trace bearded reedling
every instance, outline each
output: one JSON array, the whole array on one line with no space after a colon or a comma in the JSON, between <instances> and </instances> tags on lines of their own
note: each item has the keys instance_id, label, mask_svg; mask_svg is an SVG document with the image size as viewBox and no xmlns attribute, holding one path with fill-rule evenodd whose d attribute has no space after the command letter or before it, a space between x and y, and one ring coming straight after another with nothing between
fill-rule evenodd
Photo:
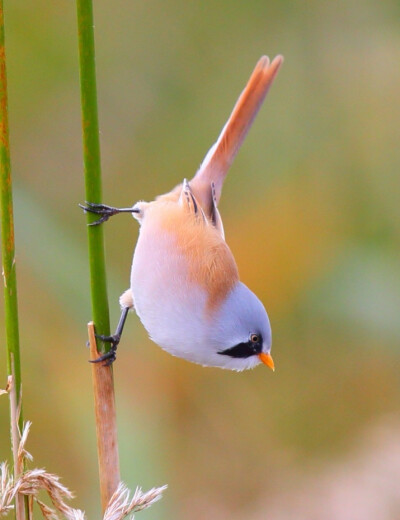
<instances>
[{"instance_id":1,"label":"bearded reedling","mask_svg":"<svg viewBox=\"0 0 400 520\"><path fill-rule=\"evenodd\" d=\"M140 222L140 232L132 263L130 286L120 297L122 312L116 332L111 336L98 336L103 340L111 343L111 350L94 361L109 365L116 359L116 352L128 311L134 308L152 340L169 353L195 363L239 371L252 368L262 362L274 371L274 365L271 355L271 330L268 316L261 301L239 279L237 266L225 239L221 216L217 208L225 177L283 61L279 55L270 64L269 57L263 56L258 62L235 106L216 143L212 146L192 180L185 180L169 193L159 196L152 202L139 202L130 208L115 208L102 204L85 203L84 211L97 214L100 218L90 225L98 225L117 213L127 212Z\"/></svg>"}]
</instances>

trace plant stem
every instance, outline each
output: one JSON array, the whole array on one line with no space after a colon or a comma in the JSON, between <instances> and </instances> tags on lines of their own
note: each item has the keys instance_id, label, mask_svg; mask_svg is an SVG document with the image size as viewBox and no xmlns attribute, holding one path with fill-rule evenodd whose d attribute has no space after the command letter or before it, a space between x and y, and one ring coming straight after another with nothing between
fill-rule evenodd
<instances>
[{"instance_id":1,"label":"plant stem","mask_svg":"<svg viewBox=\"0 0 400 520\"><path fill-rule=\"evenodd\" d=\"M86 195L86 201L100 203L102 199L99 133L97 106L97 99L92 0L77 0L77 8L79 43L80 73L83 141ZM101 499L102 507L104 511L120 481L113 377L111 367L96 366L92 370L95 406L96 427ZM110 331L105 264L103 232L102 226L88 226L92 310L93 320L98 334L109 335ZM89 327L89 338L91 346L91 358L98 357L93 322ZM99 341L99 350L103 353L109 349L109 344ZM88 213L88 224L97 218L93 215Z\"/></svg>"},{"instance_id":2,"label":"plant stem","mask_svg":"<svg viewBox=\"0 0 400 520\"><path fill-rule=\"evenodd\" d=\"M92 363L92 375L96 424L97 443L101 498L103 513L108 506L110 499L120 482L116 419L112 371L106 366L100 363ZM90 359L95 361L99 356L96 346L96 340L94 331L93 322L88 323L88 331L90 347Z\"/></svg>"},{"instance_id":3,"label":"plant stem","mask_svg":"<svg viewBox=\"0 0 400 520\"><path fill-rule=\"evenodd\" d=\"M14 375L9 376L8 385L8 389L10 401L11 430L12 447L14 466L14 477L16 482L22 473L24 468L23 458L18 456L20 440L20 430L18 427L18 419L19 413L17 400L16 389L14 382ZM17 492L15 498L15 506L16 520L25 520L24 496L22 494ZM14 371L12 365L12 373Z\"/></svg>"},{"instance_id":4,"label":"plant stem","mask_svg":"<svg viewBox=\"0 0 400 520\"><path fill-rule=\"evenodd\" d=\"M21 387L18 311L15 251L12 188L9 143L8 110L6 65L4 35L4 17L3 0L0 0L0 153L1 217L2 261L4 289L5 325L7 352L7 370L9 375L13 374L18 405L20 403ZM19 427L22 432L22 412L19 417Z\"/></svg>"},{"instance_id":5,"label":"plant stem","mask_svg":"<svg viewBox=\"0 0 400 520\"><path fill-rule=\"evenodd\" d=\"M17 291L13 207L9 138L7 82L5 44L4 15L3 0L0 0L0 184L1 194L0 207L1 229L2 267L4 290L5 323L7 358L7 371L11 382L10 397L11 442L15 480L19 477L23 470L23 466L18 457L19 433L23 428L23 422L21 396L21 378L19 340L19 329ZM23 496L17 493L15 499L17 520L23 520L25 516L24 501Z\"/></svg>"},{"instance_id":6,"label":"plant stem","mask_svg":"<svg viewBox=\"0 0 400 520\"><path fill-rule=\"evenodd\" d=\"M80 75L84 159L86 200L95 203L100 203L102 198L100 152L96 80L92 0L77 0L78 31L79 41ZM88 226L88 236L91 288L92 314L97 334L110 335L109 312L107 294L103 230L102 226ZM99 351L103 353L109 349L109 344L99 341ZM88 224L97 218L93 214L87 213Z\"/></svg>"}]
</instances>

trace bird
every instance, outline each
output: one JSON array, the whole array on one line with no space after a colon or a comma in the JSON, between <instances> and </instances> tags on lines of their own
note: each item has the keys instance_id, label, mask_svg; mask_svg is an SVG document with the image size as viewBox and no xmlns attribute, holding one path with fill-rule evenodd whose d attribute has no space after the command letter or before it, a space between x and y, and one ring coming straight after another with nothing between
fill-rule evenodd
<instances>
[{"instance_id":1,"label":"bird","mask_svg":"<svg viewBox=\"0 0 400 520\"><path fill-rule=\"evenodd\" d=\"M115 361L117 349L128 312L134 309L152 340L168 353L200 365L240 371L253 368L262 362L274 371L274 362L271 353L271 329L268 315L261 301L239 278L238 269L232 253L225 240L224 228L218 206L225 177L283 61L283 57L279 54L271 62L267 56L262 56L257 63L229 118L215 143L208 152L191 181L185 179L168 193L158 196L151 202L140 201L127 209L88 202L80 207L85 211L98 215L98 219L88 225L99 225L118 213L131 213L141 226L132 261L130 287L120 296L121 316L115 332L112 336L97 336L110 344L110 350L93 361L110 365Z\"/></svg>"}]
</instances>

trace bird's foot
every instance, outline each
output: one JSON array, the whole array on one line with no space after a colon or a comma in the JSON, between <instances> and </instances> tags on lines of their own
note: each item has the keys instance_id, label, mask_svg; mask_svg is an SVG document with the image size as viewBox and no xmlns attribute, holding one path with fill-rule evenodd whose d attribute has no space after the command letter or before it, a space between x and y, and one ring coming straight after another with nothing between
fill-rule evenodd
<instances>
[{"instance_id":1,"label":"bird's foot","mask_svg":"<svg viewBox=\"0 0 400 520\"><path fill-rule=\"evenodd\" d=\"M89 226L93 226L98 225L108 220L112 216L121 212L121 209L113 207L103 204L98 204L85 201L85 205L79 204L79 206L83 209L85 213L89 212L98 215L100 218L97 220L88 224ZM125 212L128 208L124 208Z\"/></svg>"},{"instance_id":2,"label":"bird's foot","mask_svg":"<svg viewBox=\"0 0 400 520\"><path fill-rule=\"evenodd\" d=\"M89 361L92 363L99 363L104 361L104 366L110 366L116 359L116 353L118 345L120 341L120 334L115 334L110 336L100 335L96 334L96 338L111 344L111 347L109 351L95 359Z\"/></svg>"}]
</instances>

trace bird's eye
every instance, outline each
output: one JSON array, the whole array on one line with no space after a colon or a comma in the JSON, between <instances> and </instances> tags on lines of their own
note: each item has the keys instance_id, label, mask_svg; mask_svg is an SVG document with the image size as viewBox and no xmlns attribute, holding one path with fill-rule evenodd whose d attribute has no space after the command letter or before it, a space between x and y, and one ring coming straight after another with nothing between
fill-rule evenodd
<instances>
[{"instance_id":1,"label":"bird's eye","mask_svg":"<svg viewBox=\"0 0 400 520\"><path fill-rule=\"evenodd\" d=\"M250 341L255 344L259 343L260 339L259 335L257 334L251 334L250 337Z\"/></svg>"}]
</instances>

